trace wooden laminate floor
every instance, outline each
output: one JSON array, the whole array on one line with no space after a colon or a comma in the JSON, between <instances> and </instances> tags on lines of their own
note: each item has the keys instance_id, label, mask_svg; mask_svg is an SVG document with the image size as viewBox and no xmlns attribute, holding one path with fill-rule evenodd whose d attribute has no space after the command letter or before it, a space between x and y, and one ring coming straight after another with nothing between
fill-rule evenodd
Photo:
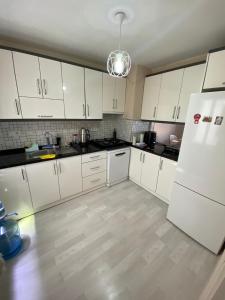
<instances>
[{"instance_id":1,"label":"wooden laminate floor","mask_svg":"<svg viewBox=\"0 0 225 300\"><path fill-rule=\"evenodd\" d=\"M110 188L104 188L52 208L20 221L21 232L24 236L26 249L19 257L7 262L7 268L0 280L0 299L27 300L57 299L68 300L110 300L114 299L127 300L143 300L147 299L160 300L197 300L217 261L217 257L194 241L166 220L167 205L141 188L131 182L127 181Z\"/></svg>"}]
</instances>

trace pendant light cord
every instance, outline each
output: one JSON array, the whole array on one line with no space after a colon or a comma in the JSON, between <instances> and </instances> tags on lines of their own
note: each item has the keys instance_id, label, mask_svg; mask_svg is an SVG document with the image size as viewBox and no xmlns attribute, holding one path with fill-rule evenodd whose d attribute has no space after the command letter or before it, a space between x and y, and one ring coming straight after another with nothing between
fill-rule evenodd
<instances>
[{"instance_id":1,"label":"pendant light cord","mask_svg":"<svg viewBox=\"0 0 225 300\"><path fill-rule=\"evenodd\" d=\"M120 19L120 23L119 36L119 50L121 50L121 44L122 30L122 24L124 20L125 16L126 15L122 12L119 12L118 14Z\"/></svg>"}]
</instances>

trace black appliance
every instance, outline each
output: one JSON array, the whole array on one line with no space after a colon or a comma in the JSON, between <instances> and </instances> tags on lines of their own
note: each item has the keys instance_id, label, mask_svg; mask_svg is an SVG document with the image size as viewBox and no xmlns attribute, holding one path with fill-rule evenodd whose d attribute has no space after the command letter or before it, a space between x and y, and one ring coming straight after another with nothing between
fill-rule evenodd
<instances>
[{"instance_id":1,"label":"black appliance","mask_svg":"<svg viewBox=\"0 0 225 300\"><path fill-rule=\"evenodd\" d=\"M115 148L120 147L127 146L130 144L127 142L119 139L109 138L103 138L105 139L100 139L92 140L92 143L99 147L103 149Z\"/></svg>"},{"instance_id":2,"label":"black appliance","mask_svg":"<svg viewBox=\"0 0 225 300\"><path fill-rule=\"evenodd\" d=\"M154 131L146 131L144 134L144 143L148 145L150 148L154 148L154 147L156 143L156 132Z\"/></svg>"}]
</instances>

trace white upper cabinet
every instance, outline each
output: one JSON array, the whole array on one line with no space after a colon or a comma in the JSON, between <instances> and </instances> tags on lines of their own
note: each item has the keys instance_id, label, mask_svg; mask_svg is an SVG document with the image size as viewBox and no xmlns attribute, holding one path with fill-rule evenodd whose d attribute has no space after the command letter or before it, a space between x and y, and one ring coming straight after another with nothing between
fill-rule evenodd
<instances>
[{"instance_id":1,"label":"white upper cabinet","mask_svg":"<svg viewBox=\"0 0 225 300\"><path fill-rule=\"evenodd\" d=\"M102 86L103 79L102 76L102 72L97 71L89 69L85 69L85 86L86 106L86 118L89 119L102 119L103 115Z\"/></svg>"},{"instance_id":2,"label":"white upper cabinet","mask_svg":"<svg viewBox=\"0 0 225 300\"><path fill-rule=\"evenodd\" d=\"M22 117L21 112L17 89L14 70L13 66L12 53L11 51L1 49L0 52L0 87L1 85L0 92L0 119L19 119Z\"/></svg>"},{"instance_id":3,"label":"white upper cabinet","mask_svg":"<svg viewBox=\"0 0 225 300\"><path fill-rule=\"evenodd\" d=\"M118 113L124 113L125 100L126 94L126 79L124 78L115 78L115 112Z\"/></svg>"},{"instance_id":4,"label":"white upper cabinet","mask_svg":"<svg viewBox=\"0 0 225 300\"><path fill-rule=\"evenodd\" d=\"M23 117L25 119L63 119L65 118L64 111L64 105L63 101L59 100L44 99L34 98L31 101L29 98L25 97L20 97L20 101Z\"/></svg>"},{"instance_id":5,"label":"white upper cabinet","mask_svg":"<svg viewBox=\"0 0 225 300\"><path fill-rule=\"evenodd\" d=\"M147 189L152 191L155 192L157 183L159 169L160 157L150 153L144 152L143 151L143 156L142 160L143 162L141 178L141 185Z\"/></svg>"},{"instance_id":6,"label":"white upper cabinet","mask_svg":"<svg viewBox=\"0 0 225 300\"><path fill-rule=\"evenodd\" d=\"M84 68L64 63L62 63L63 90L64 94L65 115L66 119L84 119L85 117L85 105L84 82Z\"/></svg>"},{"instance_id":7,"label":"white upper cabinet","mask_svg":"<svg viewBox=\"0 0 225 300\"><path fill-rule=\"evenodd\" d=\"M143 99L142 110L141 119L146 120L154 120L156 119L159 96L161 84L162 74L159 74L154 76L146 77L145 81Z\"/></svg>"},{"instance_id":8,"label":"white upper cabinet","mask_svg":"<svg viewBox=\"0 0 225 300\"><path fill-rule=\"evenodd\" d=\"M201 91L201 87L202 85L204 72L205 68L205 64L199 64L201 65L197 65L190 67L188 67L184 69L184 74L183 79L180 96L178 105L177 110L176 118L177 122L185 122L186 116L187 111L191 93L198 93Z\"/></svg>"},{"instance_id":9,"label":"white upper cabinet","mask_svg":"<svg viewBox=\"0 0 225 300\"><path fill-rule=\"evenodd\" d=\"M221 51L219 51L210 53L208 56L208 60L205 77L203 88L204 89L221 88L225 88L225 50Z\"/></svg>"},{"instance_id":10,"label":"white upper cabinet","mask_svg":"<svg viewBox=\"0 0 225 300\"><path fill-rule=\"evenodd\" d=\"M17 83L18 88L19 96L30 97L42 98L41 76L40 75L39 61L37 56L30 55L25 53L13 52L13 56L15 68L15 71Z\"/></svg>"},{"instance_id":11,"label":"white upper cabinet","mask_svg":"<svg viewBox=\"0 0 225 300\"><path fill-rule=\"evenodd\" d=\"M157 114L157 120L164 121L169 121L174 122L176 121L177 107L177 106L179 99L183 76L184 70L185 69L178 69L178 70L167 72L162 74L162 79L159 98Z\"/></svg>"},{"instance_id":12,"label":"white upper cabinet","mask_svg":"<svg viewBox=\"0 0 225 300\"><path fill-rule=\"evenodd\" d=\"M175 178L177 162L165 158L161 158L159 172L157 187L156 193L160 195L163 199L165 201L168 203L170 201L172 189Z\"/></svg>"},{"instance_id":13,"label":"white upper cabinet","mask_svg":"<svg viewBox=\"0 0 225 300\"><path fill-rule=\"evenodd\" d=\"M80 193L82 192L82 184L81 163L81 156L73 156L75 157L70 157L57 160L57 166L58 170L60 194L62 199L67 198Z\"/></svg>"},{"instance_id":14,"label":"white upper cabinet","mask_svg":"<svg viewBox=\"0 0 225 300\"><path fill-rule=\"evenodd\" d=\"M124 78L115 78L105 73L103 73L103 111L104 113L108 113L115 114L113 113L123 114L124 112L125 101L126 89L126 79Z\"/></svg>"},{"instance_id":15,"label":"white upper cabinet","mask_svg":"<svg viewBox=\"0 0 225 300\"><path fill-rule=\"evenodd\" d=\"M39 58L40 66L42 89L43 98L54 99L63 100L62 80L61 63L57 61L40 57Z\"/></svg>"}]
</instances>

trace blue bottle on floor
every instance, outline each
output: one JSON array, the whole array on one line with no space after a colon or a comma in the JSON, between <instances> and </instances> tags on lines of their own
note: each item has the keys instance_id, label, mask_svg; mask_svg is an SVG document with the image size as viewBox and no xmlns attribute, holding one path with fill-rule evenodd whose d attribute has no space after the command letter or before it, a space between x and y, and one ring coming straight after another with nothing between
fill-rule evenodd
<instances>
[{"instance_id":1,"label":"blue bottle on floor","mask_svg":"<svg viewBox=\"0 0 225 300\"><path fill-rule=\"evenodd\" d=\"M13 215L17 215L17 213L12 213L6 214L4 206L2 202L0 200L0 252L5 260L9 259L13 257L20 252L20 251L22 247L22 240L20 234L19 226L17 221L12 219L7 218Z\"/></svg>"}]
</instances>

